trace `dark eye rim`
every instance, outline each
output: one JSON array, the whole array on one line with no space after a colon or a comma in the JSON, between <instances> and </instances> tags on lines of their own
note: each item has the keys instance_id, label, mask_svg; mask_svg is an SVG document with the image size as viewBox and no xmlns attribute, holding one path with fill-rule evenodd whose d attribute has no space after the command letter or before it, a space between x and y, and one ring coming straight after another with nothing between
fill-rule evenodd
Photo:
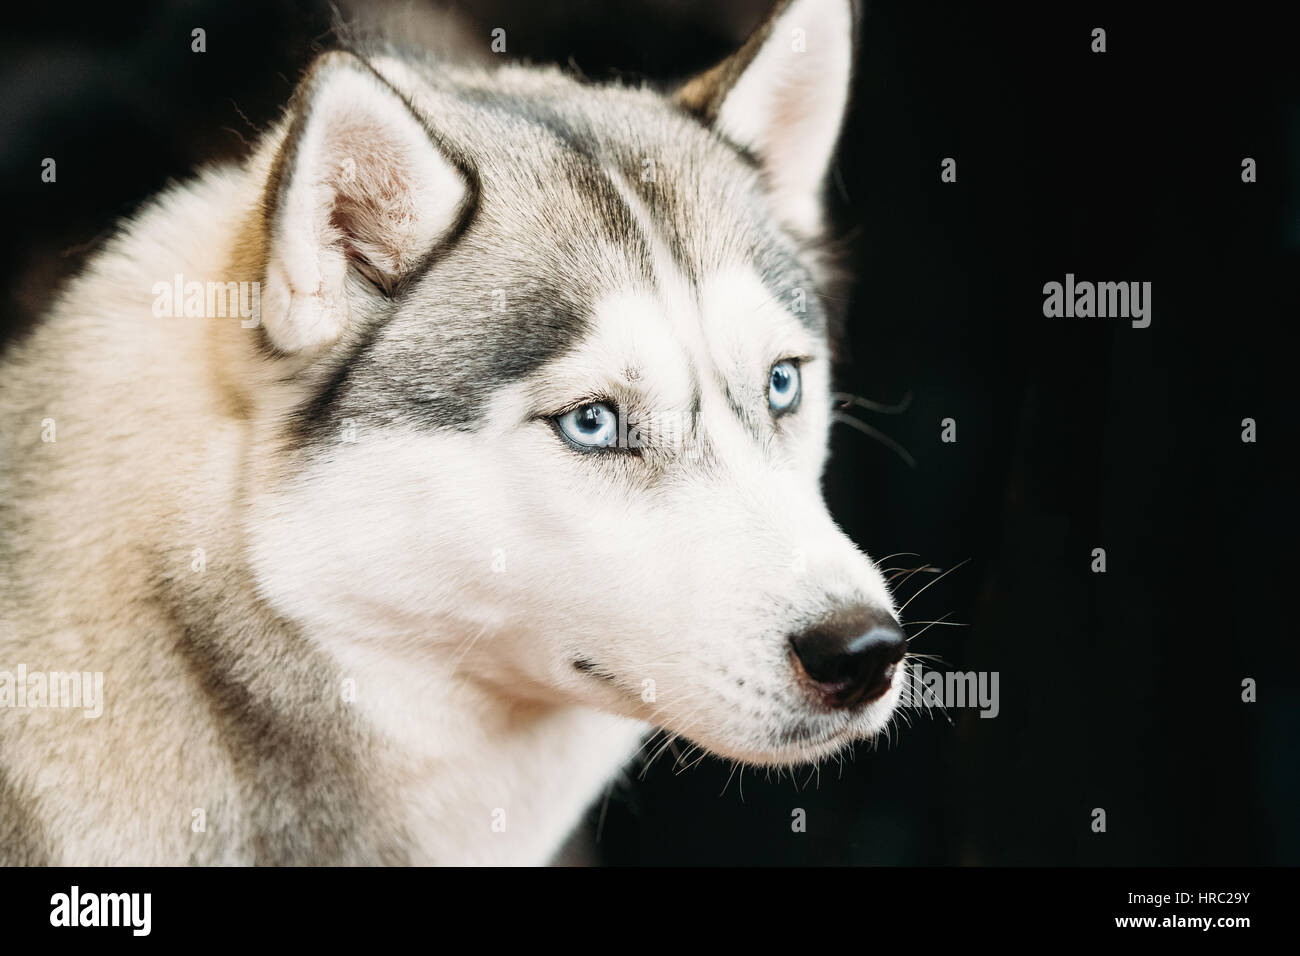
<instances>
[{"instance_id":1,"label":"dark eye rim","mask_svg":"<svg viewBox=\"0 0 1300 956\"><path fill-rule=\"evenodd\" d=\"M773 418L784 417L797 411L802 403L802 376L803 366L807 359L803 357L790 356L776 360L769 367L768 376L769 390L772 373L778 365L788 363L792 365L795 371L796 394L791 404L783 408L773 408L769 397L768 406Z\"/></svg>"},{"instance_id":2,"label":"dark eye rim","mask_svg":"<svg viewBox=\"0 0 1300 956\"><path fill-rule=\"evenodd\" d=\"M536 416L538 420L544 421L567 447L582 455L625 454L641 458L642 450L621 444L624 433L623 422L617 404L607 399L599 398L589 398L571 405L560 411ZM613 445L584 445L576 442L568 436L560 425L560 419L573 412L592 405L605 405L616 418L617 436Z\"/></svg>"}]
</instances>

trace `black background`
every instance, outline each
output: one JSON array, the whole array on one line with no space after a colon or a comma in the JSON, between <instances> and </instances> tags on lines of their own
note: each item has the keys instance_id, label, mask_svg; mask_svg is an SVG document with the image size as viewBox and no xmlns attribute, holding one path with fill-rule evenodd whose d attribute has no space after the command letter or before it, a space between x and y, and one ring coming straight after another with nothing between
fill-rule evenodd
<instances>
[{"instance_id":1,"label":"black background","mask_svg":"<svg viewBox=\"0 0 1300 956\"><path fill-rule=\"evenodd\" d=\"M639 766L598 805L567 858L615 863L1300 864L1300 689L1295 618L1294 334L1300 242L1300 97L1291 30L1272 4L1137 11L1124 4L1056 3L987 9L975 3L871 3L866 13L853 104L830 197L852 273L841 390L889 405L911 395L902 413L855 412L908 450L915 468L883 444L838 424L825 488L834 514L871 555L911 552L889 566L962 566L916 598L906 617L963 623L930 628L913 646L956 669L1000 672L1001 714L918 717L875 750L864 745L840 767L777 777L708 760L683 770L670 753L638 781ZM330 47L331 13L323 5L224 2L48 5L11 11L0 47L0 186L4 212L5 333L22 334L56 286L139 201L208 160L236 157L282 106L314 50ZM759 0L698 4L680 0L530 4L490 1L464 6L478 28L506 27L511 55L574 63L590 76L673 79L707 66L736 46L764 13ZM1137 330L1121 319L1045 319L1042 286L1070 272L1085 281L1152 281L1153 324ZM40 183L40 160L58 159L58 184ZM193 27L207 29L208 53L189 52ZM1108 52L1090 53L1092 28L1107 29ZM940 420L956 419L958 442L940 443ZM940 182L942 158L957 159L958 182ZM935 575L917 573L899 591L904 600ZM1257 419L1258 443L1239 440L1244 417ZM1258 183L1241 182L1242 158L1258 161ZM1090 573L1094 547L1106 548L1108 572ZM1244 677L1258 681L1258 703L1240 701ZM791 833L791 811L807 810L807 833ZM1090 831L1094 807L1106 808L1107 833Z\"/></svg>"}]
</instances>

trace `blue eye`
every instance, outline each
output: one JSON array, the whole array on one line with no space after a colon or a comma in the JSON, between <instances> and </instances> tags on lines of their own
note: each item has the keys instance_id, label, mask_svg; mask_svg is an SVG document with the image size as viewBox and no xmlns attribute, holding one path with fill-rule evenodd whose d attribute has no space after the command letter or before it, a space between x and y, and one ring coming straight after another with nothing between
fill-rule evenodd
<instances>
[{"instance_id":1,"label":"blue eye","mask_svg":"<svg viewBox=\"0 0 1300 956\"><path fill-rule=\"evenodd\" d=\"M608 447L615 444L618 436L618 422L616 413L605 403L593 403L582 406L559 417L556 421L559 428L565 437L575 444L587 448Z\"/></svg>"},{"instance_id":2,"label":"blue eye","mask_svg":"<svg viewBox=\"0 0 1300 956\"><path fill-rule=\"evenodd\" d=\"M774 364L770 372L769 387L769 406L775 414L792 410L799 400L801 388L799 365L793 360L784 360Z\"/></svg>"}]
</instances>

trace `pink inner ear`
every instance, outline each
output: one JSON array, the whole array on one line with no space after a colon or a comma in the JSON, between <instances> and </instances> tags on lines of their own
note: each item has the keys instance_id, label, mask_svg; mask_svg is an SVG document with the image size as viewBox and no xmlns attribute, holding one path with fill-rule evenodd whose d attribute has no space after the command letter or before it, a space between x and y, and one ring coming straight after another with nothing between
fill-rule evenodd
<instances>
[{"instance_id":1,"label":"pink inner ear","mask_svg":"<svg viewBox=\"0 0 1300 956\"><path fill-rule=\"evenodd\" d=\"M338 233L346 255L375 281L387 288L417 254L411 247L417 240L414 178L406 147L381 126L346 121L342 128L331 131L326 174L321 185L329 195L329 225Z\"/></svg>"},{"instance_id":2,"label":"pink inner ear","mask_svg":"<svg viewBox=\"0 0 1300 956\"><path fill-rule=\"evenodd\" d=\"M334 61L318 70L304 122L291 128L300 139L286 147L291 164L273 219L264 312L268 330L279 347L290 352L332 341L351 319L354 296L367 290L350 287L348 274L352 268L385 294L391 294L456 221L469 193L465 174L445 156L420 118L400 95L371 73Z\"/></svg>"},{"instance_id":3,"label":"pink inner ear","mask_svg":"<svg viewBox=\"0 0 1300 956\"><path fill-rule=\"evenodd\" d=\"M810 102L821 92L818 77L790 72L785 78L785 82L774 89L772 111L767 131L767 141L764 145L765 151L771 158L771 165L779 170L789 168L794 157L788 154L798 153L806 147L800 132L809 124Z\"/></svg>"}]
</instances>

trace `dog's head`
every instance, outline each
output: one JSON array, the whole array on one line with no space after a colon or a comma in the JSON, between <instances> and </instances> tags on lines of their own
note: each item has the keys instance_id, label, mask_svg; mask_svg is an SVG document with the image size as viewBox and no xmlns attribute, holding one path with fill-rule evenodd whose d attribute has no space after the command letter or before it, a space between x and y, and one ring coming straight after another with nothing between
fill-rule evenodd
<instances>
[{"instance_id":1,"label":"dog's head","mask_svg":"<svg viewBox=\"0 0 1300 956\"><path fill-rule=\"evenodd\" d=\"M448 72L394 57L325 56L303 83L268 183L263 335L284 376L309 383L309 395L285 411L270 485L249 528L262 594L289 616L423 666L448 669L512 697L572 701L656 723L729 757L770 764L814 759L881 728L898 699L904 642L881 574L830 519L820 493L831 406L827 317L817 256L824 184L847 102L855 19L849 0L796 0L782 6L736 55L673 93L582 84L555 71Z\"/></svg>"}]
</instances>

